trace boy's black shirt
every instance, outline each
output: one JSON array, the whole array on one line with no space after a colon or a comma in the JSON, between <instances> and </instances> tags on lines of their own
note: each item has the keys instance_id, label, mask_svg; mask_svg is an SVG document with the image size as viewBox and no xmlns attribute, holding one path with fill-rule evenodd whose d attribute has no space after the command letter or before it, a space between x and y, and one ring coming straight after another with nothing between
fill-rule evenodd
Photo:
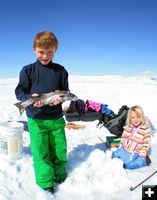
<instances>
[{"instance_id":1,"label":"boy's black shirt","mask_svg":"<svg viewBox=\"0 0 157 200\"><path fill-rule=\"evenodd\" d=\"M35 63L24 66L20 73L19 82L15 90L15 94L17 99L21 101L24 101L31 97L32 93L36 93L40 95L44 93L46 93L57 90L69 90L68 81L68 73L64 67L58 64L51 62L47 65L42 65L38 59ZM40 108L37 108L32 105L31 105L26 108L26 112L27 116L31 118L44 119L55 119L60 117L64 115L63 114L61 104L59 104L55 106L44 106Z\"/></svg>"}]
</instances>

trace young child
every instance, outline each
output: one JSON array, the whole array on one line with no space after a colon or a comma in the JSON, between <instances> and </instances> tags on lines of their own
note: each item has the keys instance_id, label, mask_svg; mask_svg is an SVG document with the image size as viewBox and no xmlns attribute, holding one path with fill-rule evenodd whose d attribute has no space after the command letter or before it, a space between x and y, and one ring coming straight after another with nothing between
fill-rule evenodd
<instances>
[{"instance_id":1,"label":"young child","mask_svg":"<svg viewBox=\"0 0 157 200\"><path fill-rule=\"evenodd\" d=\"M120 144L120 146L117 150L113 152L112 157L113 158L119 158L123 160L124 164L124 168L129 169L134 169L146 166L147 164L146 159L150 145L151 137L151 133L149 128L148 123L144 115L143 109L139 106L134 106L129 109L127 118L126 123L127 124L124 128Z\"/></svg>"},{"instance_id":2,"label":"young child","mask_svg":"<svg viewBox=\"0 0 157 200\"><path fill-rule=\"evenodd\" d=\"M67 157L66 159L67 148L65 132L65 121L63 117L62 106L62 102L58 100L54 100L50 105L43 105L43 103L39 101L31 105L26 108L26 112L28 119L28 127L30 135L31 150L33 158L34 163L34 167L36 182L40 187L52 193L55 191L54 182L63 182L67 176L66 171ZM55 53L58 47L58 40L52 32L47 32L45 31L37 34L34 40L33 48L37 58L36 62L23 67L20 73L19 82L15 90L16 98L21 101L25 100L32 96L36 96L53 91L60 90L69 90L68 81L68 73L64 67L56 63L52 62Z\"/></svg>"}]
</instances>

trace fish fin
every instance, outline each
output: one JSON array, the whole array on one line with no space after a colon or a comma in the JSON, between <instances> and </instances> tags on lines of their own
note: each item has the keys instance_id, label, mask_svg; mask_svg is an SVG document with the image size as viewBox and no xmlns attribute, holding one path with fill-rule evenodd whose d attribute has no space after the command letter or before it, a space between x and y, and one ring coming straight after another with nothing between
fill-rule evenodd
<instances>
[{"instance_id":1,"label":"fish fin","mask_svg":"<svg viewBox=\"0 0 157 200\"><path fill-rule=\"evenodd\" d=\"M21 115L22 115L25 109L22 105L22 102L18 102L14 104L19 110L20 114Z\"/></svg>"}]
</instances>

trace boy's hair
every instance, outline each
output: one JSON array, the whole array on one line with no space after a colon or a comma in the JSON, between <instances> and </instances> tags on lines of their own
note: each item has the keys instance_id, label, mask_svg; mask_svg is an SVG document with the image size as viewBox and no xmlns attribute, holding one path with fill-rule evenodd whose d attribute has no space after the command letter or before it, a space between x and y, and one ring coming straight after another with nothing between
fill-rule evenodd
<instances>
[{"instance_id":1,"label":"boy's hair","mask_svg":"<svg viewBox=\"0 0 157 200\"><path fill-rule=\"evenodd\" d=\"M136 105L137 106L133 106L129 109L127 117L126 123L129 127L131 124L131 113L134 112L135 112L137 116L141 118L141 125L145 125L148 124L146 118L144 114L144 112L142 108L140 106Z\"/></svg>"},{"instance_id":2,"label":"boy's hair","mask_svg":"<svg viewBox=\"0 0 157 200\"><path fill-rule=\"evenodd\" d=\"M55 47L55 50L57 50L58 46L58 41L56 37L52 32L44 31L39 33L35 36L34 42L33 45L34 50L37 46L38 47L46 48L46 49L50 47Z\"/></svg>"}]
</instances>

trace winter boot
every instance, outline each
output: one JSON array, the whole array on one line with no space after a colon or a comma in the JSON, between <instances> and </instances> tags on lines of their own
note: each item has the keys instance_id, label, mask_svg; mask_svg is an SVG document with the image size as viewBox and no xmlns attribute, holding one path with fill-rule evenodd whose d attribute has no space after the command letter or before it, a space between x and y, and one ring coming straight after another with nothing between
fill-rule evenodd
<instances>
[{"instance_id":1,"label":"winter boot","mask_svg":"<svg viewBox=\"0 0 157 200\"><path fill-rule=\"evenodd\" d=\"M147 153L146 158L146 164L148 167L151 163L151 160L148 155Z\"/></svg>"}]
</instances>

